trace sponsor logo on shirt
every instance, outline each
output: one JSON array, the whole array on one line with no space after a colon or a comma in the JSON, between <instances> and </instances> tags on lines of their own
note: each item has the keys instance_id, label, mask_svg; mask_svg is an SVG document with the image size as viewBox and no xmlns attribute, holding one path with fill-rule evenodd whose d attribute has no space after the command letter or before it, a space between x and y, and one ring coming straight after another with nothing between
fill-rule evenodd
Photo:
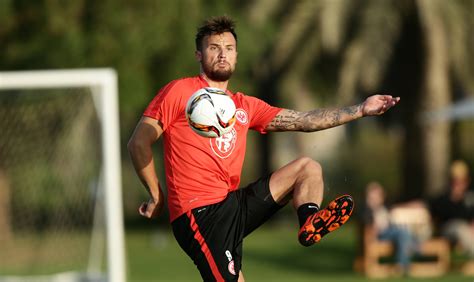
<instances>
[{"instance_id":1,"label":"sponsor logo on shirt","mask_svg":"<svg viewBox=\"0 0 474 282\"><path fill-rule=\"evenodd\" d=\"M237 137L237 133L235 129L234 128L230 131L232 132L227 133L220 137L214 138L210 138L210 144L211 148L215 155L219 157L220 158L226 158L230 156L235 148Z\"/></svg>"}]
</instances>

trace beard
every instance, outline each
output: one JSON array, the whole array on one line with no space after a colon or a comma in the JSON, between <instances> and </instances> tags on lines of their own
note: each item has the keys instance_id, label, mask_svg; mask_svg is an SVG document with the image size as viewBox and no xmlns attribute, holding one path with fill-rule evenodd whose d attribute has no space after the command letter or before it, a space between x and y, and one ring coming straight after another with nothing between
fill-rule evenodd
<instances>
[{"instance_id":1,"label":"beard","mask_svg":"<svg viewBox=\"0 0 474 282\"><path fill-rule=\"evenodd\" d=\"M203 69L203 70L207 77L214 81L222 82L225 81L229 80L233 73L233 71L230 67L227 69L215 69L211 66L204 64L202 65Z\"/></svg>"}]
</instances>

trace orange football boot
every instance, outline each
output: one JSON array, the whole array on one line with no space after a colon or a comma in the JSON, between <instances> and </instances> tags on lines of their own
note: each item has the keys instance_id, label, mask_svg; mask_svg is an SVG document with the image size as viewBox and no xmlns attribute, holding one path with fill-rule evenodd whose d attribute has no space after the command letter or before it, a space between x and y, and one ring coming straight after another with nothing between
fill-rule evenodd
<instances>
[{"instance_id":1,"label":"orange football boot","mask_svg":"<svg viewBox=\"0 0 474 282\"><path fill-rule=\"evenodd\" d=\"M349 195L343 195L330 202L328 206L325 208L308 217L304 225L299 229L298 236L299 242L304 246L310 246L317 242L319 242L323 236L337 229L341 226L348 220L352 213L354 205L353 198Z\"/></svg>"}]
</instances>

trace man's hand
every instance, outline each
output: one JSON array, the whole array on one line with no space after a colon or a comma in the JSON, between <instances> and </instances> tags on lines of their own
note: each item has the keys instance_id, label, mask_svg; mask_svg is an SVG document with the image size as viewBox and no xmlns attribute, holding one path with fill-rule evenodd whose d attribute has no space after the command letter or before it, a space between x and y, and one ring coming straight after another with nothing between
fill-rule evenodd
<instances>
[{"instance_id":1,"label":"man's hand","mask_svg":"<svg viewBox=\"0 0 474 282\"><path fill-rule=\"evenodd\" d=\"M362 105L362 112L364 116L369 116L380 115L384 113L392 107L396 105L400 100L400 97L393 97L390 95L374 95L369 97L368 97L364 103Z\"/></svg>"},{"instance_id":2,"label":"man's hand","mask_svg":"<svg viewBox=\"0 0 474 282\"><path fill-rule=\"evenodd\" d=\"M163 199L156 201L152 199L151 199L147 201L149 202L143 202L140 206L138 212L139 210L140 215L141 215L147 218L157 218L161 213L163 209Z\"/></svg>"}]
</instances>

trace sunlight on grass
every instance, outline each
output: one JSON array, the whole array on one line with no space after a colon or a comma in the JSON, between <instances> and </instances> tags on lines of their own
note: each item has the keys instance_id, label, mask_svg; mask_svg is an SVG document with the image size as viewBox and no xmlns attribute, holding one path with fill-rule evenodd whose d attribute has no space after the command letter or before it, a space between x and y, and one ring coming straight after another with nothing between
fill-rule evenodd
<instances>
[{"instance_id":1,"label":"sunlight on grass","mask_svg":"<svg viewBox=\"0 0 474 282\"><path fill-rule=\"evenodd\" d=\"M357 281L370 281L360 274L354 273L352 266L356 253L356 225L349 223L339 230L329 235L316 245L308 248L300 246L296 237L296 226L269 224L255 231L244 240L243 271L247 281L318 281L324 282ZM131 282L152 281L201 281L199 274L192 262L179 247L168 227L159 226L155 229L144 231L127 231L128 277ZM418 281L449 282L453 281L466 282L473 282L472 278L462 276L454 273L440 278L419 279L409 278L398 278L382 280L389 282L401 281L405 282Z\"/></svg>"},{"instance_id":2,"label":"sunlight on grass","mask_svg":"<svg viewBox=\"0 0 474 282\"><path fill-rule=\"evenodd\" d=\"M2 241L2 246L0 249L0 275L34 275L47 274L75 270L83 270L87 268L87 262L89 257L90 234L75 232L40 232L32 233L16 234L13 238L6 241Z\"/></svg>"}]
</instances>

